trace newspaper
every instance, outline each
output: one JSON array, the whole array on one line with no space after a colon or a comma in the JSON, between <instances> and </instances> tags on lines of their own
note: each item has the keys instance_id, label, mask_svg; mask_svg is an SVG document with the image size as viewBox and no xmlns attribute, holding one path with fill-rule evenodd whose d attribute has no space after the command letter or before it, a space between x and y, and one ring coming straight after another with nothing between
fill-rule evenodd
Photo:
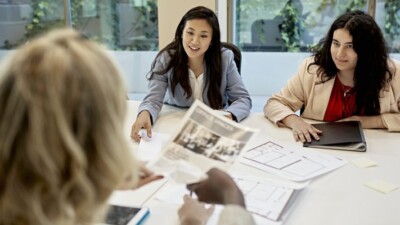
<instances>
[{"instance_id":1,"label":"newspaper","mask_svg":"<svg viewBox=\"0 0 400 225\"><path fill-rule=\"evenodd\" d=\"M215 167L225 170L229 168L254 136L257 130L245 127L221 115L210 108L200 101L195 101L188 111L185 115L179 127L171 137L168 142L164 147L159 157L149 164L150 168L155 172L169 176L177 182L186 184L200 181L206 177L206 173L210 168Z\"/></svg>"}]
</instances>

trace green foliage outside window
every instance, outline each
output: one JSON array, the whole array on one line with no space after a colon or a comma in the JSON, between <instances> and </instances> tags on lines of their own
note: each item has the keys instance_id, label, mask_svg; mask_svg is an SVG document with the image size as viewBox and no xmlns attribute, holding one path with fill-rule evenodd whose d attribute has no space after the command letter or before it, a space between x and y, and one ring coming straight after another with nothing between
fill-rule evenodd
<instances>
[{"instance_id":1,"label":"green foliage outside window","mask_svg":"<svg viewBox=\"0 0 400 225\"><path fill-rule=\"evenodd\" d=\"M285 46L289 52L295 52L300 51L300 47L301 35L305 28L304 22L303 15L300 15L297 8L293 4L292 0L288 0L288 1L278 15L283 17L283 22L280 26L281 35ZM387 0L385 7L387 12L386 17L385 31L388 33L391 40L399 36L400 32L400 18L397 13L400 9L400 1L396 0ZM346 7L346 12L351 11L364 9L366 5L366 0L352 0ZM321 11L329 5L338 3L334 0L322 0L316 11Z\"/></svg>"},{"instance_id":2,"label":"green foliage outside window","mask_svg":"<svg viewBox=\"0 0 400 225\"><path fill-rule=\"evenodd\" d=\"M157 0L147 0L145 6L137 7L133 7L133 11L134 10L139 13L139 15L134 22L133 29L138 33L142 32L142 36L137 38L132 44L125 46L121 46L122 50L127 50L144 51L142 50L151 51L158 51L158 15Z\"/></svg>"},{"instance_id":3,"label":"green foliage outside window","mask_svg":"<svg viewBox=\"0 0 400 225\"><path fill-rule=\"evenodd\" d=\"M386 14L385 15L385 21L384 30L386 35L386 39L388 42L389 47L391 47L391 52L400 52L400 42L399 44L400 36L400 18L399 14L400 8L400 1L398 0L386 0L385 7Z\"/></svg>"},{"instance_id":4,"label":"green foliage outside window","mask_svg":"<svg viewBox=\"0 0 400 225\"><path fill-rule=\"evenodd\" d=\"M348 6L347 7L346 12L348 12L356 10L362 10L366 5L366 0L352 0Z\"/></svg>"},{"instance_id":5,"label":"green foliage outside window","mask_svg":"<svg viewBox=\"0 0 400 225\"><path fill-rule=\"evenodd\" d=\"M158 39L157 12L157 0L146 0L144 7L136 7L133 0L104 1L102 0L71 0L71 26L79 30L88 35L90 39L97 41L106 45L111 49L116 50L158 50L158 41L154 41ZM46 32L52 29L65 26L64 21L64 10L63 6L64 2L61 0L56 1L52 0L31 0L32 14L32 20L25 26L25 35L18 43L23 43L32 38L38 35ZM132 12L135 11L136 15L135 20L131 22L133 31L139 26L143 34L139 41L135 41L128 45L120 43L121 38L128 38L121 33L120 26L120 13L117 6L122 3L132 6ZM94 31L90 31L88 27L90 23L95 23L101 27Z\"/></svg>"},{"instance_id":6,"label":"green foliage outside window","mask_svg":"<svg viewBox=\"0 0 400 225\"><path fill-rule=\"evenodd\" d=\"M329 6L332 5L337 5L335 6L339 8L339 11L343 11L343 8L345 12L347 12L357 10L363 10L366 5L366 0L352 0L347 4L342 4L344 5L338 4L338 0L322 0L317 8L317 11L321 13L322 12Z\"/></svg>"},{"instance_id":7,"label":"green foliage outside window","mask_svg":"<svg viewBox=\"0 0 400 225\"><path fill-rule=\"evenodd\" d=\"M300 40L301 40L300 36L304 29L302 18L297 8L293 4L292 0L288 0L288 1L282 9L278 15L282 17L283 20L279 27L280 33L281 33L281 37L286 48L290 52L296 52L300 51Z\"/></svg>"},{"instance_id":8,"label":"green foliage outside window","mask_svg":"<svg viewBox=\"0 0 400 225\"><path fill-rule=\"evenodd\" d=\"M62 1L46 0L32 0L31 4L32 10L32 19L30 23L26 25L26 31L24 37L21 41L22 42L55 28L65 26L64 21L63 7L60 7L60 3L64 4ZM117 38L119 34L118 21L118 16L116 10L117 1L111 1L110 5L99 4L98 7L90 7L96 10L102 10L111 17L112 35L96 36L91 36L90 38L105 44L113 49L118 45ZM87 20L82 15L82 9L85 4L98 4L98 1L70 0L71 8L71 26L79 30L85 27ZM98 12L91 13L97 15Z\"/></svg>"},{"instance_id":9,"label":"green foliage outside window","mask_svg":"<svg viewBox=\"0 0 400 225\"><path fill-rule=\"evenodd\" d=\"M24 37L21 41L21 43L40 34L48 31L57 27L63 27L63 20L57 14L57 9L60 8L59 3L60 2L48 0L32 0L31 4L32 10L32 18L31 22L26 25L25 29L26 29Z\"/></svg>"}]
</instances>

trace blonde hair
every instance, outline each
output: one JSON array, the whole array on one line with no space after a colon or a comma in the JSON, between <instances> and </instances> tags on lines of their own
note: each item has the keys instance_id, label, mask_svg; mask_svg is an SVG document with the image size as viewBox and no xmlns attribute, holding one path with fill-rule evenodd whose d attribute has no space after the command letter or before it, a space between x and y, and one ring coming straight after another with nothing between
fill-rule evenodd
<instances>
[{"instance_id":1,"label":"blonde hair","mask_svg":"<svg viewBox=\"0 0 400 225\"><path fill-rule=\"evenodd\" d=\"M93 222L101 218L107 198L116 187L134 171L134 182L137 182L137 169L126 144L126 139L123 135L123 123L126 105L125 90L122 80L116 67L106 52L96 44L88 40L77 32L70 29L63 29L52 32L31 42L14 52L0 67L0 225L29 224L80 224Z\"/></svg>"}]
</instances>

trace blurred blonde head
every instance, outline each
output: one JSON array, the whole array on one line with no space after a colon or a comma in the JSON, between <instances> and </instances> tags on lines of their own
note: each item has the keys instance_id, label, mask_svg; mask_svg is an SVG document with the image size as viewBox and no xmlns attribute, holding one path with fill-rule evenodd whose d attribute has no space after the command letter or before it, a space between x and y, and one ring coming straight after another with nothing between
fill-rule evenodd
<instances>
[{"instance_id":1,"label":"blurred blonde head","mask_svg":"<svg viewBox=\"0 0 400 225\"><path fill-rule=\"evenodd\" d=\"M112 61L104 50L75 31L67 29L52 32L31 42L12 53L0 66L0 224L64 224L83 224L101 219L105 203L112 191L133 171L137 170L132 165L136 165L126 145L126 140L123 136L123 121L125 114L125 90L120 75ZM133 175L135 183L137 173Z\"/></svg>"}]
</instances>

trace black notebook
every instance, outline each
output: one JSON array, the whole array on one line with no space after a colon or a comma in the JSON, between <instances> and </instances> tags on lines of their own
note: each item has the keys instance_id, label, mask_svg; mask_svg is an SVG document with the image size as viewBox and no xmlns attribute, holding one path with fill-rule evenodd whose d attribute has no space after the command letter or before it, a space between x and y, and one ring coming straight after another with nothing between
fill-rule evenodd
<instances>
[{"instance_id":1,"label":"black notebook","mask_svg":"<svg viewBox=\"0 0 400 225\"><path fill-rule=\"evenodd\" d=\"M305 147L323 148L330 149L344 150L365 152L367 150L367 146L361 124L359 121L350 121L346 122L337 122L327 123L311 124L316 128L323 131L319 141L313 139L310 143L306 142L302 145Z\"/></svg>"}]
</instances>

